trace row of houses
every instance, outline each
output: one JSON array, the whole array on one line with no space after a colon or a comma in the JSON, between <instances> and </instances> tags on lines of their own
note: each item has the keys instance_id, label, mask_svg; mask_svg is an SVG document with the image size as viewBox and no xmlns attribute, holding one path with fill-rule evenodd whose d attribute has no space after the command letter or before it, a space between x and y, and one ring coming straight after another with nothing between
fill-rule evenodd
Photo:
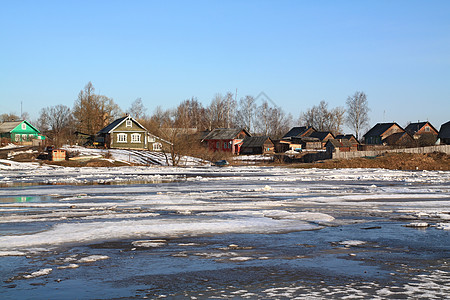
<instances>
[{"instance_id":1,"label":"row of houses","mask_svg":"<svg viewBox=\"0 0 450 300\"><path fill-rule=\"evenodd\" d=\"M341 135L334 135L330 132L316 130L310 126L302 127L294 127L285 134L281 139L275 140L267 136L252 136L247 130L240 128L217 128L211 131L191 136L196 139L211 151L228 152L232 154L267 154L292 152L292 153L312 151L357 151L362 147L353 134ZM102 129L92 138L93 144L106 148L146 149L152 151L162 151L165 145L171 145L171 143L151 133L135 119L127 115L114 121ZM450 144L450 122L443 124L439 132L428 122L411 123L405 129L393 121L393 123L378 123L364 135L364 146L379 145L404 147L417 145L416 141L425 136L430 138L433 143L437 141L443 144ZM29 144L45 140L45 136L36 128L27 121L5 122L0 125L0 137L16 143Z\"/></svg>"},{"instance_id":2,"label":"row of houses","mask_svg":"<svg viewBox=\"0 0 450 300\"><path fill-rule=\"evenodd\" d=\"M283 153L294 153L312 151L329 151L333 152L338 151L357 151L363 148L382 146L399 147L413 147L418 145L418 140L423 140L430 144L450 144L450 122L443 124L439 132L428 122L424 122L410 123L405 129L396 123L378 123L364 135L364 145L361 145L354 135L350 134L340 135L333 135L333 133L326 131L317 131L312 126L294 127L290 130L279 140L274 140L267 136L262 136L252 137L245 129L233 128L218 128L204 134L202 141L212 151L218 151L229 152L233 154L254 154Z\"/></svg>"}]
</instances>

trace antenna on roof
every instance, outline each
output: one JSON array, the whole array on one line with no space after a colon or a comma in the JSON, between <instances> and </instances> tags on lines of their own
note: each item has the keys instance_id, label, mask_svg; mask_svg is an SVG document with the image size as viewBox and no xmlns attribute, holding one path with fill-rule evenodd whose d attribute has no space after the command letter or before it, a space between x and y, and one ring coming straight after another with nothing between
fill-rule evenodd
<instances>
[{"instance_id":1,"label":"antenna on roof","mask_svg":"<svg viewBox=\"0 0 450 300\"><path fill-rule=\"evenodd\" d=\"M22 106L22 100L21 103L21 113L20 117L22 120L23 116L22 118L23 115Z\"/></svg>"}]
</instances>

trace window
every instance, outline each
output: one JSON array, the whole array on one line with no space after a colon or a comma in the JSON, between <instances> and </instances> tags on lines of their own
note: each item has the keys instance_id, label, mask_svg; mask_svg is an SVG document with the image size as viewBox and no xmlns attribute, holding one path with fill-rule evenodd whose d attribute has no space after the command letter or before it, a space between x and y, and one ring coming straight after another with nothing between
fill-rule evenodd
<instances>
[{"instance_id":1,"label":"window","mask_svg":"<svg viewBox=\"0 0 450 300\"><path fill-rule=\"evenodd\" d=\"M17 135L16 133L15 137L15 141L18 142L19 142L20 138L20 135Z\"/></svg>"},{"instance_id":2,"label":"window","mask_svg":"<svg viewBox=\"0 0 450 300\"><path fill-rule=\"evenodd\" d=\"M160 143L154 143L153 145L153 149L154 151L158 151L162 150L162 144Z\"/></svg>"},{"instance_id":3,"label":"window","mask_svg":"<svg viewBox=\"0 0 450 300\"><path fill-rule=\"evenodd\" d=\"M131 136L131 142L134 143L140 143L141 141L141 134L137 133L133 133Z\"/></svg>"},{"instance_id":4,"label":"window","mask_svg":"<svg viewBox=\"0 0 450 300\"><path fill-rule=\"evenodd\" d=\"M155 142L155 138L150 136L148 138L148 142L153 143Z\"/></svg>"},{"instance_id":5,"label":"window","mask_svg":"<svg viewBox=\"0 0 450 300\"><path fill-rule=\"evenodd\" d=\"M425 132L430 132L430 127L426 126L428 127L425 127Z\"/></svg>"},{"instance_id":6,"label":"window","mask_svg":"<svg viewBox=\"0 0 450 300\"><path fill-rule=\"evenodd\" d=\"M23 123L21 125L22 130L26 130L26 125L27 124Z\"/></svg>"},{"instance_id":7,"label":"window","mask_svg":"<svg viewBox=\"0 0 450 300\"><path fill-rule=\"evenodd\" d=\"M117 134L117 142L120 143L126 143L127 141L127 135L124 133L121 133Z\"/></svg>"},{"instance_id":8,"label":"window","mask_svg":"<svg viewBox=\"0 0 450 300\"><path fill-rule=\"evenodd\" d=\"M27 141L28 140L27 135L28 134L22 134L22 141Z\"/></svg>"},{"instance_id":9,"label":"window","mask_svg":"<svg viewBox=\"0 0 450 300\"><path fill-rule=\"evenodd\" d=\"M219 149L220 147L220 142L216 142L216 149Z\"/></svg>"},{"instance_id":10,"label":"window","mask_svg":"<svg viewBox=\"0 0 450 300\"><path fill-rule=\"evenodd\" d=\"M128 119L127 121L126 119L126 127L132 127L132 121Z\"/></svg>"}]
</instances>

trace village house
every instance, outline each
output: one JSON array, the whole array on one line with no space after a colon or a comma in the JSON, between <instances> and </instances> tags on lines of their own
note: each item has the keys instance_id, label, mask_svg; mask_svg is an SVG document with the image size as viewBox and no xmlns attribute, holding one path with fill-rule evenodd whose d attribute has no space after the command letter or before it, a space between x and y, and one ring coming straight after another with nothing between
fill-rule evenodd
<instances>
[{"instance_id":1,"label":"village house","mask_svg":"<svg viewBox=\"0 0 450 300\"><path fill-rule=\"evenodd\" d=\"M40 144L44 139L45 141L45 136L41 135L39 130L37 129L26 120L20 121L11 121L3 122L0 126L0 137L2 141L25 145Z\"/></svg>"},{"instance_id":2,"label":"village house","mask_svg":"<svg viewBox=\"0 0 450 300\"><path fill-rule=\"evenodd\" d=\"M405 131L409 133L414 139L418 139L423 135L432 135L437 137L438 133L438 131L427 121L425 122L410 123L405 129Z\"/></svg>"},{"instance_id":3,"label":"village house","mask_svg":"<svg viewBox=\"0 0 450 300\"><path fill-rule=\"evenodd\" d=\"M209 150L214 151L218 151L229 152L233 154L239 154L242 145L245 137L250 137L250 134L245 129L239 128L216 128L206 135L202 142L206 142Z\"/></svg>"},{"instance_id":4,"label":"village house","mask_svg":"<svg viewBox=\"0 0 450 300\"><path fill-rule=\"evenodd\" d=\"M367 132L364 136L364 138L365 144L372 145L380 145L387 144L386 142L386 138L393 134L401 132L405 132L405 130L400 126L396 123L394 122L392 123L378 123Z\"/></svg>"},{"instance_id":5,"label":"village house","mask_svg":"<svg viewBox=\"0 0 450 300\"><path fill-rule=\"evenodd\" d=\"M322 144L322 148L324 148L328 140L333 139L335 138L333 134L331 132L327 131L314 131L307 136L310 137L318 138Z\"/></svg>"},{"instance_id":6,"label":"village house","mask_svg":"<svg viewBox=\"0 0 450 300\"><path fill-rule=\"evenodd\" d=\"M272 154L275 152L275 148L274 144L270 138L271 137L265 136L259 136L255 137L245 137L242 144L240 151L240 154Z\"/></svg>"},{"instance_id":7,"label":"village house","mask_svg":"<svg viewBox=\"0 0 450 300\"><path fill-rule=\"evenodd\" d=\"M340 141L343 140L347 140L354 145L358 146L360 144L356 138L353 134L343 134L345 135L340 134L342 135L338 135L334 138Z\"/></svg>"},{"instance_id":8,"label":"village house","mask_svg":"<svg viewBox=\"0 0 450 300\"><path fill-rule=\"evenodd\" d=\"M348 139L331 139L329 140L328 140L325 146L326 150L329 152L339 152L337 151L344 152L353 152L359 150L357 149L358 145L353 143Z\"/></svg>"},{"instance_id":9,"label":"village house","mask_svg":"<svg viewBox=\"0 0 450 300\"><path fill-rule=\"evenodd\" d=\"M439 132L438 138L440 139L440 144L450 145L450 121L441 125Z\"/></svg>"},{"instance_id":10,"label":"village house","mask_svg":"<svg viewBox=\"0 0 450 300\"><path fill-rule=\"evenodd\" d=\"M416 142L415 142L413 137L407 132L406 131L404 132L398 132L390 135L384 140L386 144L390 146L403 147L414 147L416 146Z\"/></svg>"},{"instance_id":11,"label":"village house","mask_svg":"<svg viewBox=\"0 0 450 300\"><path fill-rule=\"evenodd\" d=\"M114 121L99 131L96 135L95 142L99 145L103 146L107 148L142 149L148 149L148 130L140 124L134 119L127 115ZM157 143L156 138L153 143Z\"/></svg>"}]
</instances>

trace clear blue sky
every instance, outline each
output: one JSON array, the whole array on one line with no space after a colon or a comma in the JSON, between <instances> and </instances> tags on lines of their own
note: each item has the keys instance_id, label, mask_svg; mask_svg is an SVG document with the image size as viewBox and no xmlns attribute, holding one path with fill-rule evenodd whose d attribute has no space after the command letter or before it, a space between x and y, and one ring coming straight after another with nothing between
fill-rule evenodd
<instances>
[{"instance_id":1,"label":"clear blue sky","mask_svg":"<svg viewBox=\"0 0 450 300\"><path fill-rule=\"evenodd\" d=\"M450 119L450 1L236 1L22 1L0 0L0 113L20 112L20 102L34 120L42 107L62 104L72 107L80 90L91 80L98 93L112 98L125 111L136 98L141 97L148 113L152 113L155 107L172 108L183 100L194 96L207 106L216 93L238 92L238 98L248 95L256 96L262 91L296 119L302 111L324 100L332 107L345 105L346 98L358 90L367 93L370 109L371 123L395 121L404 126L409 121L430 120L438 130L440 125Z\"/></svg>"}]
</instances>

